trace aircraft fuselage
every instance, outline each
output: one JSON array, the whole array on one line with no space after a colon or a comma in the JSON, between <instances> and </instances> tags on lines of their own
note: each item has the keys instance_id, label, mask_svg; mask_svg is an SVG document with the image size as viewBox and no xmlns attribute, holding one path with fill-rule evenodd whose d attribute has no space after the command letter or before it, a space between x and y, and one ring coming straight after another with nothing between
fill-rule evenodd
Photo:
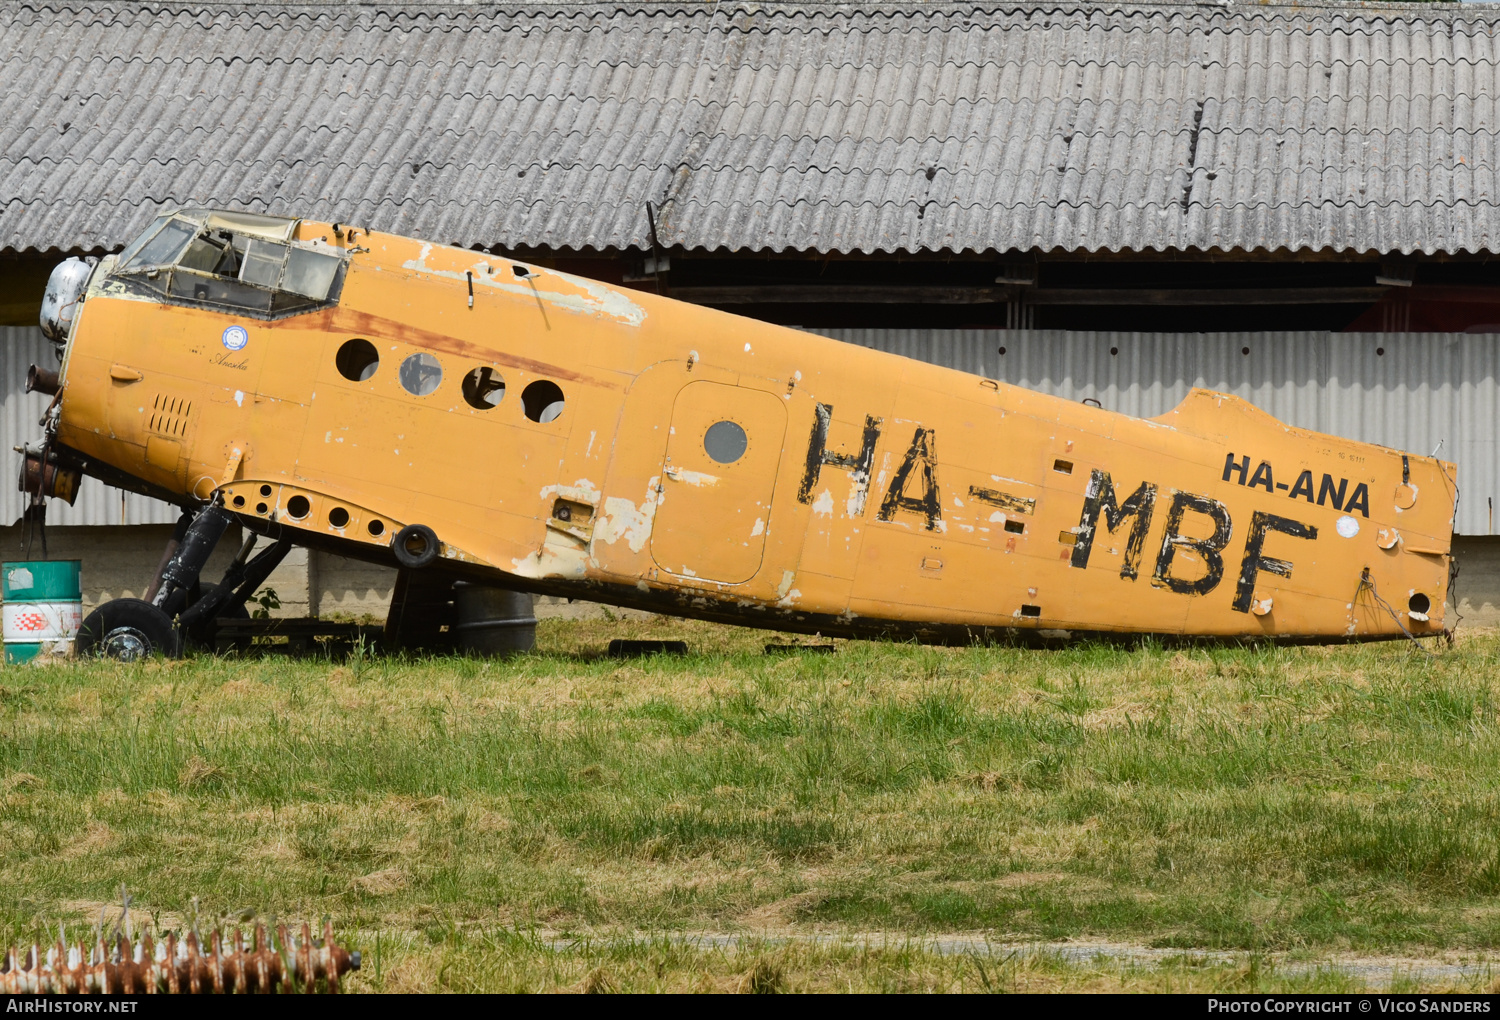
<instances>
[{"instance_id":1,"label":"aircraft fuselage","mask_svg":"<svg viewBox=\"0 0 1500 1020\"><path fill-rule=\"evenodd\" d=\"M55 444L183 502L220 499L251 528L282 527L298 542L391 563L391 536L408 523L429 525L443 544L437 568L527 590L785 630L961 641L987 635L1093 633L1356 639L1441 631L1456 487L1453 464L1284 426L1237 397L1198 390L1160 419L1139 419L793 330L494 256L338 225L291 220L280 230L224 214L212 230L198 219L210 246L150 272L111 256L94 273L68 334Z\"/></svg>"}]
</instances>

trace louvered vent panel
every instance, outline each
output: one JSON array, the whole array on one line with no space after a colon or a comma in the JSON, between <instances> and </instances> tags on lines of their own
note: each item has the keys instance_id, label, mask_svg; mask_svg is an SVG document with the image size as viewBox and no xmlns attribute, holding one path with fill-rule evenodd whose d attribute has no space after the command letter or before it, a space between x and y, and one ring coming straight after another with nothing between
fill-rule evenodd
<instances>
[{"instance_id":1,"label":"louvered vent panel","mask_svg":"<svg viewBox=\"0 0 1500 1020\"><path fill-rule=\"evenodd\" d=\"M185 435L192 406L189 400L167 394L158 394L147 414L146 429L155 434L172 438L181 438Z\"/></svg>"}]
</instances>

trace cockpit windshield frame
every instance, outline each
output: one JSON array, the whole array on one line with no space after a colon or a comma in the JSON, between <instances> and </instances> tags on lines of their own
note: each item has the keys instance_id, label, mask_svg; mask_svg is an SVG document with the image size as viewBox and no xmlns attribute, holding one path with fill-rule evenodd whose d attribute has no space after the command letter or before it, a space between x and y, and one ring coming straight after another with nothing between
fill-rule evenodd
<instances>
[{"instance_id":1,"label":"cockpit windshield frame","mask_svg":"<svg viewBox=\"0 0 1500 1020\"><path fill-rule=\"evenodd\" d=\"M185 210L161 216L115 260L109 275L126 289L170 303L209 308L264 319L275 319L337 305L347 267L347 255L341 248L294 239L298 220L213 210Z\"/></svg>"}]
</instances>

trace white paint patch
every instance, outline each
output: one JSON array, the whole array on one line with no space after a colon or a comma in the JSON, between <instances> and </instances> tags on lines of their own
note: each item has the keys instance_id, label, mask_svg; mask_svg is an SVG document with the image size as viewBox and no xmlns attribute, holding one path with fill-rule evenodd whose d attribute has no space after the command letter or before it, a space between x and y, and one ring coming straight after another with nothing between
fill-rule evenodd
<instances>
[{"instance_id":1,"label":"white paint patch","mask_svg":"<svg viewBox=\"0 0 1500 1020\"><path fill-rule=\"evenodd\" d=\"M646 319L646 311L623 294L604 284L552 270L529 267L530 272L523 282L506 282L497 277L489 277L484 272L485 263L479 260L470 267L474 287L490 289L528 298L539 298L551 306L570 312L610 318L623 325L639 327ZM435 245L424 243L417 258L403 262L404 268L434 277L450 279L468 285L470 279L467 272L431 268L425 264ZM573 287L572 292L544 288L559 283Z\"/></svg>"},{"instance_id":2,"label":"white paint patch","mask_svg":"<svg viewBox=\"0 0 1500 1020\"><path fill-rule=\"evenodd\" d=\"M704 487L716 485L720 481L720 477L708 473L686 469L669 469L669 477L677 481L696 487Z\"/></svg>"},{"instance_id":3,"label":"white paint patch","mask_svg":"<svg viewBox=\"0 0 1500 1020\"><path fill-rule=\"evenodd\" d=\"M794 580L794 572L790 570L785 570L775 593L778 600L785 599L792 589L792 584Z\"/></svg>"},{"instance_id":4,"label":"white paint patch","mask_svg":"<svg viewBox=\"0 0 1500 1020\"><path fill-rule=\"evenodd\" d=\"M989 516L988 521L992 523L1003 523L1006 519L1005 514L1000 511L995 511Z\"/></svg>"},{"instance_id":5,"label":"white paint patch","mask_svg":"<svg viewBox=\"0 0 1500 1020\"><path fill-rule=\"evenodd\" d=\"M857 519L862 516L868 493L864 484L857 482L851 486L850 494L846 502L846 516L852 519Z\"/></svg>"},{"instance_id":6,"label":"white paint patch","mask_svg":"<svg viewBox=\"0 0 1500 1020\"><path fill-rule=\"evenodd\" d=\"M234 394L234 398L236 405L242 407L245 394L244 391L236 390Z\"/></svg>"},{"instance_id":7,"label":"white paint patch","mask_svg":"<svg viewBox=\"0 0 1500 1020\"><path fill-rule=\"evenodd\" d=\"M102 296L106 296L114 300L135 301L146 303L160 304L159 300L152 296L135 293L128 291L123 283L113 279L109 279L98 287L96 293ZM89 288L93 292L94 288Z\"/></svg>"},{"instance_id":8,"label":"white paint patch","mask_svg":"<svg viewBox=\"0 0 1500 1020\"><path fill-rule=\"evenodd\" d=\"M961 508L965 506L962 500L955 496L953 498L953 503L955 507Z\"/></svg>"},{"instance_id":9,"label":"white paint patch","mask_svg":"<svg viewBox=\"0 0 1500 1020\"><path fill-rule=\"evenodd\" d=\"M582 578L586 576L589 563L587 552L575 545L564 547L545 542L540 550L522 559L513 560L513 572L519 576L532 577L551 577Z\"/></svg>"},{"instance_id":10,"label":"white paint patch","mask_svg":"<svg viewBox=\"0 0 1500 1020\"><path fill-rule=\"evenodd\" d=\"M630 500L618 497L609 497L604 500L604 508L594 531L595 540L611 545L622 539L626 541L632 551L638 553L642 551L650 537L656 511L662 500L658 492L659 478L653 477L648 482L646 498L639 508Z\"/></svg>"},{"instance_id":11,"label":"white paint patch","mask_svg":"<svg viewBox=\"0 0 1500 1020\"><path fill-rule=\"evenodd\" d=\"M752 353L752 345L747 342L744 346L744 353Z\"/></svg>"},{"instance_id":12,"label":"white paint patch","mask_svg":"<svg viewBox=\"0 0 1500 1020\"><path fill-rule=\"evenodd\" d=\"M332 443L332 436L331 429L325 433L325 444Z\"/></svg>"},{"instance_id":13,"label":"white paint patch","mask_svg":"<svg viewBox=\"0 0 1500 1020\"><path fill-rule=\"evenodd\" d=\"M751 537L755 537L763 534L765 530L764 521L758 517L753 524L751 531Z\"/></svg>"},{"instance_id":14,"label":"white paint patch","mask_svg":"<svg viewBox=\"0 0 1500 1020\"><path fill-rule=\"evenodd\" d=\"M834 511L833 500L830 490L824 489L812 506L812 510L815 515L832 516Z\"/></svg>"},{"instance_id":15,"label":"white paint patch","mask_svg":"<svg viewBox=\"0 0 1500 1020\"><path fill-rule=\"evenodd\" d=\"M1353 538L1359 533L1360 527L1358 520L1349 515L1344 515L1339 518L1336 523L1336 530L1341 537L1348 538Z\"/></svg>"},{"instance_id":16,"label":"white paint patch","mask_svg":"<svg viewBox=\"0 0 1500 1020\"><path fill-rule=\"evenodd\" d=\"M591 431L589 441L585 455L587 457L591 455L592 447L597 436L597 431Z\"/></svg>"},{"instance_id":17,"label":"white paint patch","mask_svg":"<svg viewBox=\"0 0 1500 1020\"><path fill-rule=\"evenodd\" d=\"M572 486L557 484L543 487L538 494L544 503L554 497L561 497L570 501L594 505L598 505L600 492L588 478L582 478L575 481Z\"/></svg>"}]
</instances>

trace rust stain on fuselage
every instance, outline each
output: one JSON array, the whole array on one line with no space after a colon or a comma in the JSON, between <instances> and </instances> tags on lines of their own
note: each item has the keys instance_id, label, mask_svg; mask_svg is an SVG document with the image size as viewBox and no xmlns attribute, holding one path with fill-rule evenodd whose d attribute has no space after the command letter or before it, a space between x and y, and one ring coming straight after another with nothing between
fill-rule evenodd
<instances>
[{"instance_id":1,"label":"rust stain on fuselage","mask_svg":"<svg viewBox=\"0 0 1500 1020\"><path fill-rule=\"evenodd\" d=\"M620 389L619 383L558 365L517 356L495 348L424 329L402 322L354 310L340 308L317 314L326 322L327 331L362 337L397 341L417 347L467 358L483 360L507 367L517 368L542 376L574 382L583 382Z\"/></svg>"}]
</instances>

